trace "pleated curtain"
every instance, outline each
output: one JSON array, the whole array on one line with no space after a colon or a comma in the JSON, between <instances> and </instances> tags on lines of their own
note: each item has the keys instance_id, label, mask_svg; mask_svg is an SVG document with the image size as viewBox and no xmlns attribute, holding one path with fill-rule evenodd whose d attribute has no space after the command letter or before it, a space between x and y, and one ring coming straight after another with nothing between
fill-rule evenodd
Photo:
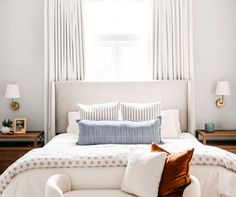
<instances>
[{"instance_id":1,"label":"pleated curtain","mask_svg":"<svg viewBox=\"0 0 236 197\"><path fill-rule=\"evenodd\" d=\"M188 130L193 133L195 132L195 117L194 94L194 86L193 63L193 53L192 20L192 0L152 0L152 4L153 26L152 24L153 32L153 80L188 80Z\"/></svg>"},{"instance_id":2,"label":"pleated curtain","mask_svg":"<svg viewBox=\"0 0 236 197\"><path fill-rule=\"evenodd\" d=\"M83 22L83 0L45 0L45 88L44 127L47 141L51 139L55 134L55 82L61 81L80 80L84 80L84 45ZM152 0L152 34L153 52L152 56L153 68L153 80L187 80L189 89L188 94L188 119L189 131L194 132L195 128L194 90L193 61L192 19L192 0Z\"/></svg>"},{"instance_id":3,"label":"pleated curtain","mask_svg":"<svg viewBox=\"0 0 236 197\"><path fill-rule=\"evenodd\" d=\"M82 4L82 0L45 0L44 16L45 16L44 26L45 30L45 91L44 122L45 138L47 142L55 135L55 82L64 81L84 80L84 45Z\"/></svg>"}]
</instances>

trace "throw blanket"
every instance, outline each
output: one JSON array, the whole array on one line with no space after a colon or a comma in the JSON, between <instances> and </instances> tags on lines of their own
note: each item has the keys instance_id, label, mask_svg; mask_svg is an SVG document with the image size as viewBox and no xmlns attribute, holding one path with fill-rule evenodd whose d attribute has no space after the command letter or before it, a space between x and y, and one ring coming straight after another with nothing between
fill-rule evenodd
<instances>
[{"instance_id":1,"label":"throw blanket","mask_svg":"<svg viewBox=\"0 0 236 197\"><path fill-rule=\"evenodd\" d=\"M29 152L9 167L0 177L0 197L4 190L8 185L12 179L20 173L32 169L57 168L92 167L109 167L126 166L128 161L129 155L135 152L143 153L150 152L150 145L96 145L92 146L79 146L56 148L53 149L47 146L43 148L35 149ZM236 155L230 153L217 148L212 147L204 146L204 148L195 149L194 155L192 161L192 165L212 165L221 166L231 171L236 172ZM171 152L177 152L181 150L171 150L171 147L166 146L167 150Z\"/></svg>"}]
</instances>

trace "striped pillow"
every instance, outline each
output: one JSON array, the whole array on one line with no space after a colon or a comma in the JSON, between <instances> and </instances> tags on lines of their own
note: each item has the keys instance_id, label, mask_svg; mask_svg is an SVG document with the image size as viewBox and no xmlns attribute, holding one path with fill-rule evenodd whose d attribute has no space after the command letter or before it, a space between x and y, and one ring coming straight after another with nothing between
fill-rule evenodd
<instances>
[{"instance_id":1,"label":"striped pillow","mask_svg":"<svg viewBox=\"0 0 236 197\"><path fill-rule=\"evenodd\" d=\"M120 103L118 100L117 102L107 103L102 104L98 104L88 105L78 104L78 111L80 114L80 119L93 120L98 120L96 121L103 120L118 120L119 118L119 113Z\"/></svg>"},{"instance_id":2,"label":"striped pillow","mask_svg":"<svg viewBox=\"0 0 236 197\"><path fill-rule=\"evenodd\" d=\"M136 122L132 121L101 121L81 120L77 120L79 127L80 132L77 144L80 145L108 144L149 144L152 142L158 143L158 144L162 143L161 136L161 117L157 117L159 118L153 120Z\"/></svg>"},{"instance_id":3,"label":"striped pillow","mask_svg":"<svg viewBox=\"0 0 236 197\"><path fill-rule=\"evenodd\" d=\"M121 103L121 112L123 120L134 121L142 121L151 120L156 118L160 115L161 109L161 102L157 102L153 103L142 103L144 104L138 103Z\"/></svg>"}]
</instances>

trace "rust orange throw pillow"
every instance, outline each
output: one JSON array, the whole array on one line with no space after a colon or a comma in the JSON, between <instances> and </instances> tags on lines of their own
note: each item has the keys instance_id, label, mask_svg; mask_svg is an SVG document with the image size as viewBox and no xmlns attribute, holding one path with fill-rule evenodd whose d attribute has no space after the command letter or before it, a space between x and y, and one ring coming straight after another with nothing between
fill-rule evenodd
<instances>
[{"instance_id":1,"label":"rust orange throw pillow","mask_svg":"<svg viewBox=\"0 0 236 197\"><path fill-rule=\"evenodd\" d=\"M166 152L167 156L165 166L163 170L161 181L159 187L159 192L158 197L181 197L183 193L184 188L189 184L191 180L190 179L189 170L190 164L193 154L194 149L189 149L179 153L174 153L172 154L162 148L153 142L151 146L151 151L154 152Z\"/></svg>"}]
</instances>

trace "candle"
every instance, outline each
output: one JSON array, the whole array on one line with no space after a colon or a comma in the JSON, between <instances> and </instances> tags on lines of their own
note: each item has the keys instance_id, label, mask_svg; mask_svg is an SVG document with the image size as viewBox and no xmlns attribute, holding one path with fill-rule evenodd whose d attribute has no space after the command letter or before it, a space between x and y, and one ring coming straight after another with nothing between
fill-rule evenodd
<instances>
[{"instance_id":1,"label":"candle","mask_svg":"<svg viewBox=\"0 0 236 197\"><path fill-rule=\"evenodd\" d=\"M205 131L208 132L214 132L215 128L215 124L213 123L205 123Z\"/></svg>"}]
</instances>

